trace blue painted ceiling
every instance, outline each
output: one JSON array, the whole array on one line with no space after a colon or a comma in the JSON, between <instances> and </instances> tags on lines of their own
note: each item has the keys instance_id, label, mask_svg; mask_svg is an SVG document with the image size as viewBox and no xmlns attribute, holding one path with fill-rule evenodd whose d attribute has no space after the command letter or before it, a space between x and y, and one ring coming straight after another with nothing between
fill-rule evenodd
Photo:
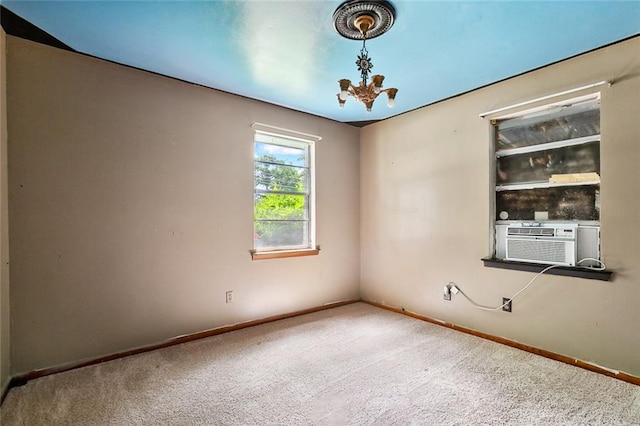
<instances>
[{"instance_id":1,"label":"blue painted ceiling","mask_svg":"<svg viewBox=\"0 0 640 426\"><path fill-rule=\"evenodd\" d=\"M426 105L640 34L640 1L436 1L392 0L397 12L395 24L388 33L366 42L374 67L372 72L386 75L385 86L399 88L394 109L388 109L386 99L378 99L370 113L350 97L344 109L339 109L336 96L340 77L359 81L355 60L362 42L342 38L333 29L332 14L342 1L236 1L45 1L1 0L3 6L79 52L217 89L343 122L356 122L383 119ZM577 80L576 85L591 83Z\"/></svg>"}]
</instances>

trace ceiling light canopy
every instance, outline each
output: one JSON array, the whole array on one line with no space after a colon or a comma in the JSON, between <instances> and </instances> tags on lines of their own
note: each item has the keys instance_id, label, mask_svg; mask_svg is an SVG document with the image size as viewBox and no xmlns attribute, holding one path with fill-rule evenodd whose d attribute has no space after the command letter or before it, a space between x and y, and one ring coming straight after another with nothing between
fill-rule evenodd
<instances>
[{"instance_id":1,"label":"ceiling light canopy","mask_svg":"<svg viewBox=\"0 0 640 426\"><path fill-rule=\"evenodd\" d=\"M366 48L366 40L380 36L389 30L395 21L395 9L388 1L348 0L340 5L334 13L333 18L334 27L339 34L346 38L364 41L356 63L358 69L361 73L361 80L357 86L353 85L349 79L339 79L340 92L337 96L340 108L344 106L349 95L366 105L367 112L370 112L374 101L380 93L386 93L388 98L388 107L394 107L395 97L398 90L394 88L382 89L384 76L378 74L371 76L371 81L367 84L369 73L374 66Z\"/></svg>"}]
</instances>

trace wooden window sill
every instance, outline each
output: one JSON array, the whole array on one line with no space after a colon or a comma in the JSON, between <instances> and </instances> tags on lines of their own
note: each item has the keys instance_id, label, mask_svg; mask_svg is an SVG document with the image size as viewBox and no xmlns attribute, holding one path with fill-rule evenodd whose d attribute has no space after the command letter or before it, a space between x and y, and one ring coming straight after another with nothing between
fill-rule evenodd
<instances>
[{"instance_id":1,"label":"wooden window sill","mask_svg":"<svg viewBox=\"0 0 640 426\"><path fill-rule=\"evenodd\" d=\"M548 270L545 274L554 275L569 276L588 279L592 279L606 281L612 281L613 271L606 271L594 270L588 268L582 267L558 266ZM518 270L538 273L550 265L544 264L510 261L494 258L482 258L485 267L489 267L505 269Z\"/></svg>"},{"instance_id":2,"label":"wooden window sill","mask_svg":"<svg viewBox=\"0 0 640 426\"><path fill-rule=\"evenodd\" d=\"M318 255L321 249L317 248L315 249L293 250L271 251L260 252L254 251L251 252L252 260L260 260L273 259L286 258L308 256Z\"/></svg>"}]
</instances>

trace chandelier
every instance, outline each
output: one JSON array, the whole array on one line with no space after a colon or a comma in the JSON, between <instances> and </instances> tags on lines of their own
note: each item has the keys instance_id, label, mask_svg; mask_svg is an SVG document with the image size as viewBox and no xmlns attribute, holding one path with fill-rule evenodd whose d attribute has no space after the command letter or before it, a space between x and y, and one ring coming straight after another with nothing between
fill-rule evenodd
<instances>
[{"instance_id":1,"label":"chandelier","mask_svg":"<svg viewBox=\"0 0 640 426\"><path fill-rule=\"evenodd\" d=\"M339 34L348 39L362 40L362 47L355 63L361 74L361 80L356 87L349 79L339 79L340 91L337 95L339 106L343 108L349 96L364 104L368 113L370 112L374 101L382 93L386 93L388 106L393 107L395 103L395 98L398 88L382 88L385 76L379 74L373 75L369 83L369 74L373 67L373 64L366 48L366 40L374 38L388 31L394 23L395 15L395 9L388 1L348 0L338 7L334 13L333 18L334 27Z\"/></svg>"}]
</instances>

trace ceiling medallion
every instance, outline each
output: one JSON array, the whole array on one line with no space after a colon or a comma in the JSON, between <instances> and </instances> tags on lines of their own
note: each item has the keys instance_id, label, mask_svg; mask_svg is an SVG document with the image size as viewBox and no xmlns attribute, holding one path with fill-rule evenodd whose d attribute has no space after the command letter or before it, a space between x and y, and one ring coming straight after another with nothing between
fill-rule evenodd
<instances>
[{"instance_id":1,"label":"ceiling medallion","mask_svg":"<svg viewBox=\"0 0 640 426\"><path fill-rule=\"evenodd\" d=\"M361 74L361 80L357 86L353 85L349 79L339 79L340 92L337 96L340 108L344 106L349 95L366 105L367 112L370 112L374 101L380 93L386 93L388 98L388 107L394 107L395 97L398 90L394 88L382 89L382 84L385 76L376 74L371 77L371 82L367 83L369 73L374 66L366 48L366 40L382 35L390 29L395 19L395 9L388 1L382 1L348 0L339 6L334 13L333 18L334 27L339 34L346 38L364 41L356 63L357 67Z\"/></svg>"}]
</instances>

